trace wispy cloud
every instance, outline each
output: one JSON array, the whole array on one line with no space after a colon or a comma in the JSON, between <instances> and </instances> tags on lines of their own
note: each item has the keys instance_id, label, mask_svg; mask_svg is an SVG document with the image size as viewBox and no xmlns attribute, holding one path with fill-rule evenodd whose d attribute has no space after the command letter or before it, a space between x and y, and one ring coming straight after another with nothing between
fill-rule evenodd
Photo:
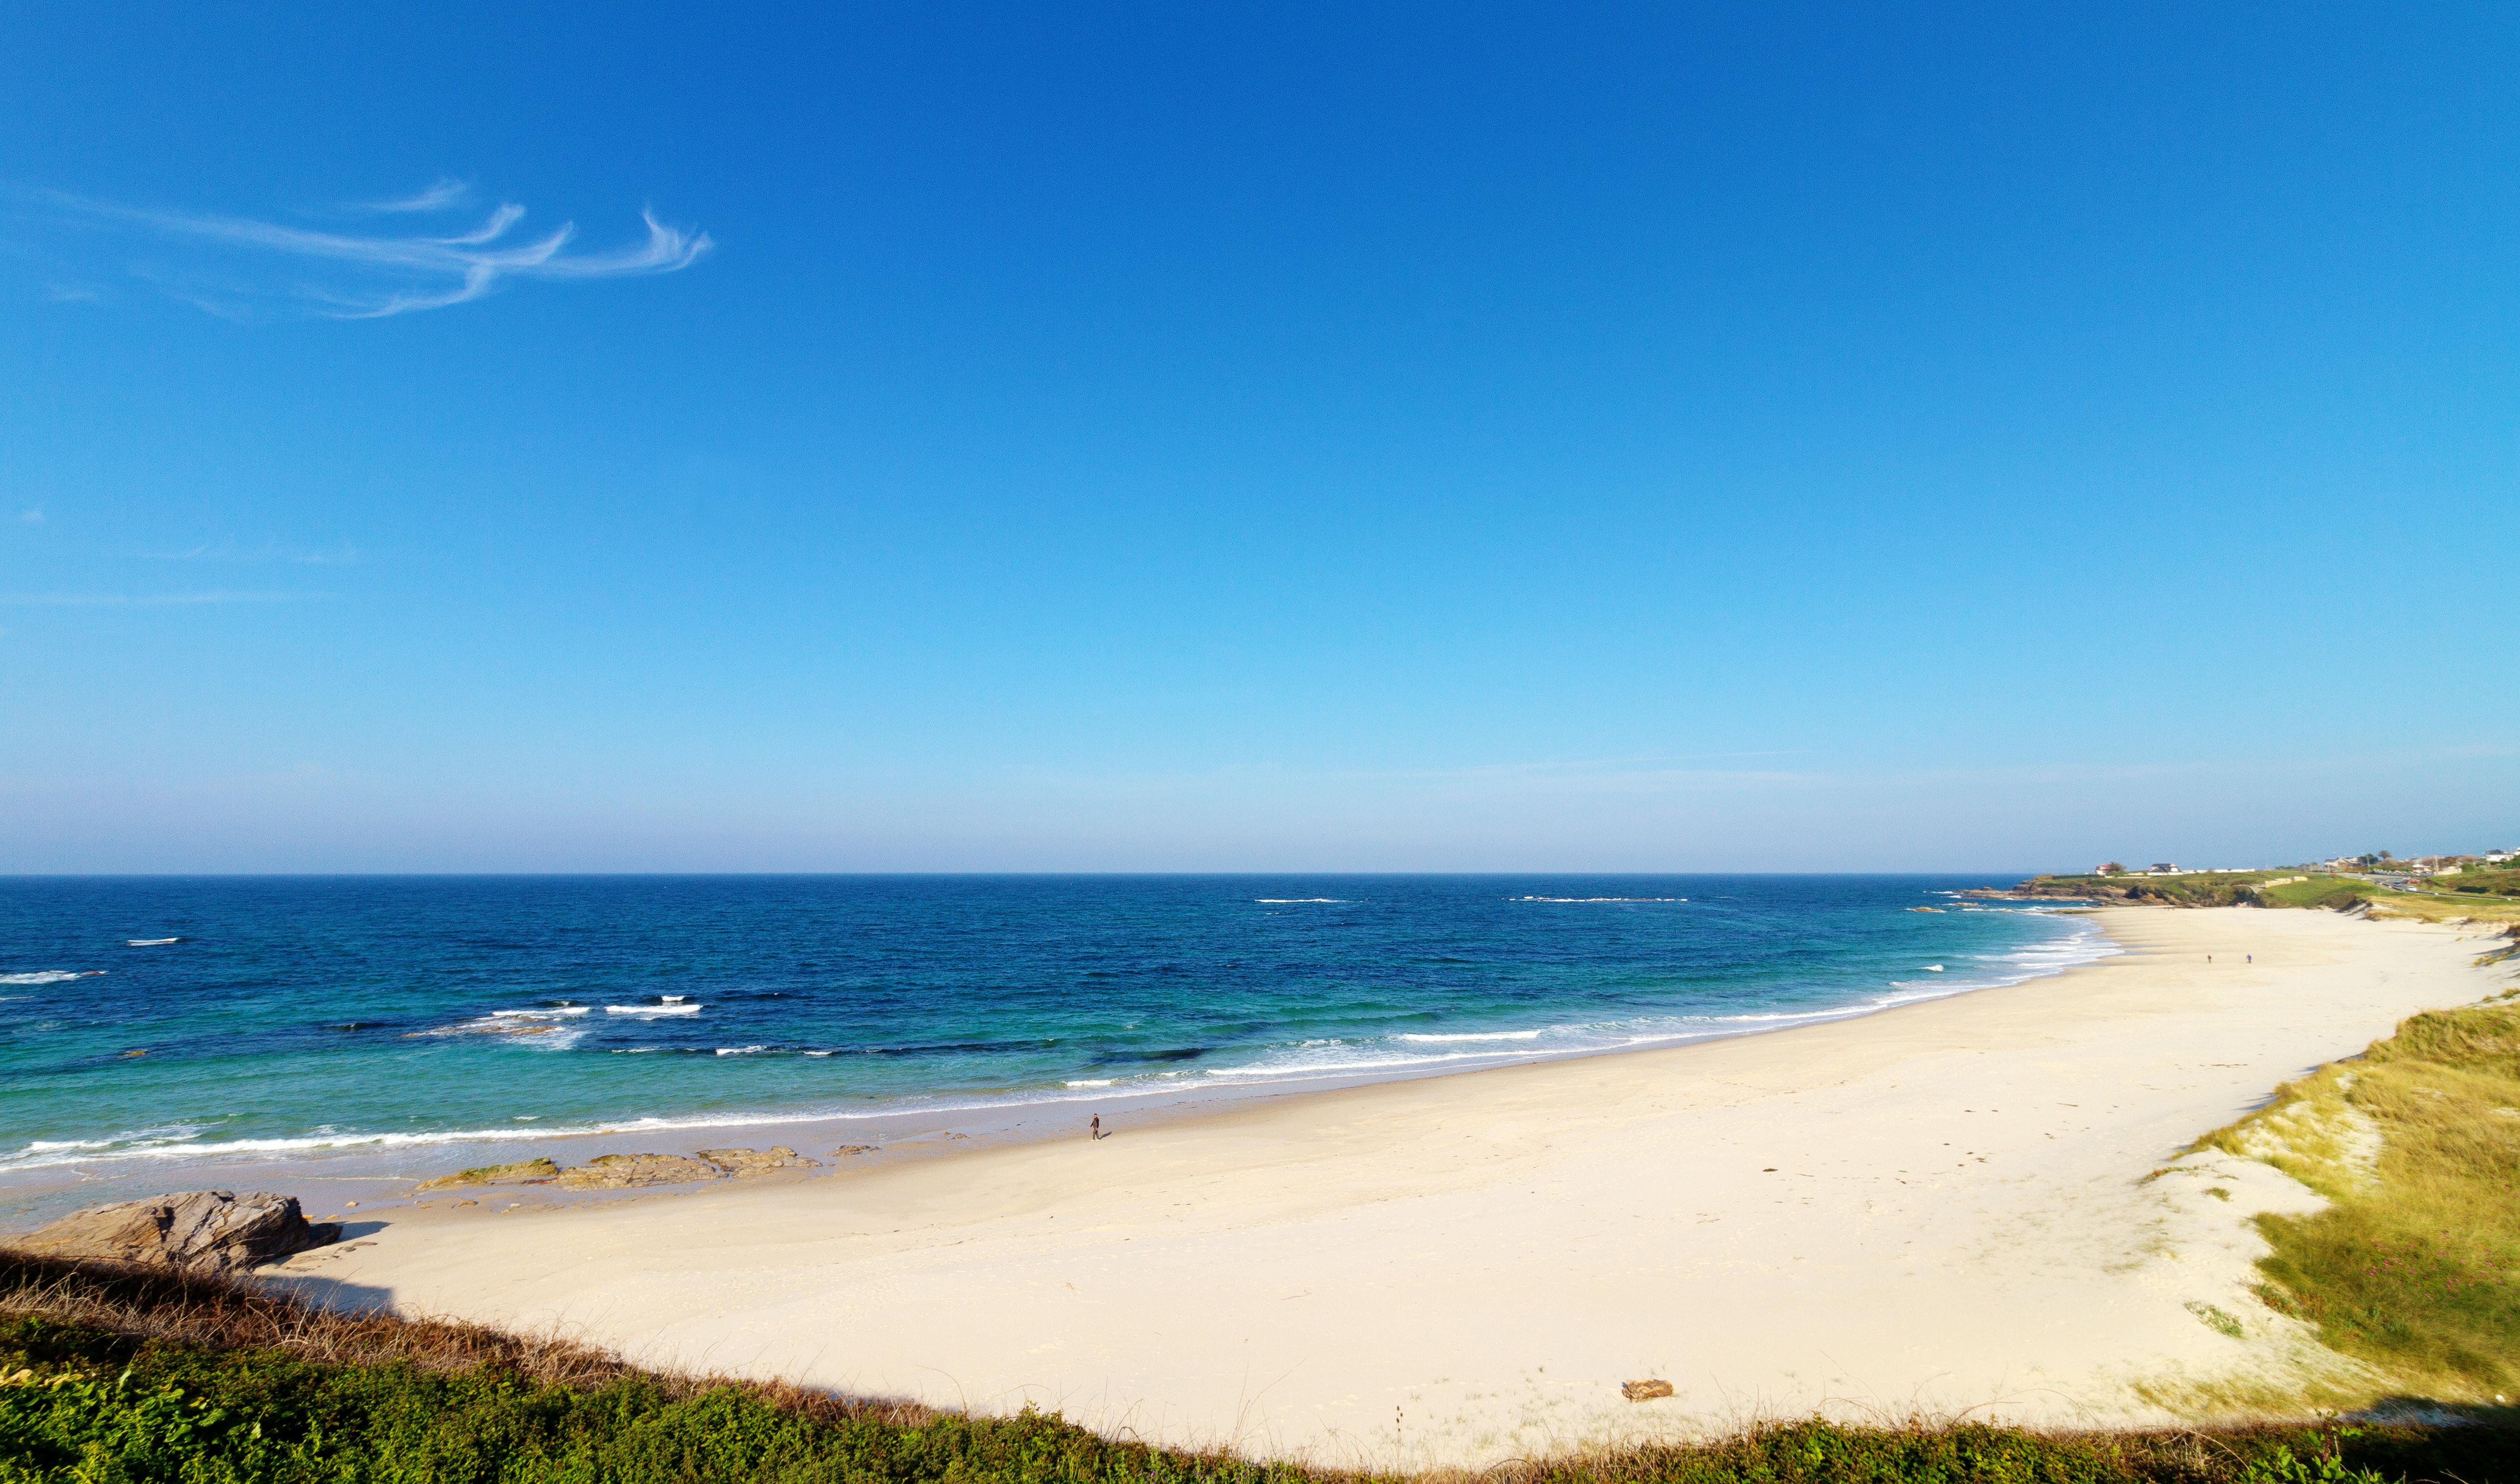
<instances>
[{"instance_id":1,"label":"wispy cloud","mask_svg":"<svg viewBox=\"0 0 2520 1484\"><path fill-rule=\"evenodd\" d=\"M443 235L380 235L313 230L245 217L125 205L51 191L40 198L57 210L92 224L129 228L158 241L243 255L249 269L241 275L233 264L212 264L135 265L133 271L177 298L234 318L259 300L286 299L308 311L337 318L378 318L470 302L517 281L593 280L670 273L691 266L714 247L707 234L670 225L643 210L646 237L611 248L575 250L576 228L570 221L534 236L512 235L526 213L521 205L504 202L468 228ZM460 202L470 188L443 180L413 198L375 204L371 209L410 213L439 210ZM273 265L295 263L299 276L276 284L269 279Z\"/></svg>"},{"instance_id":2,"label":"wispy cloud","mask_svg":"<svg viewBox=\"0 0 2520 1484\"><path fill-rule=\"evenodd\" d=\"M435 211L466 203L472 197L471 183L448 177L442 177L431 185L410 196L401 199L360 203L358 209L379 212L398 213Z\"/></svg>"},{"instance_id":3,"label":"wispy cloud","mask_svg":"<svg viewBox=\"0 0 2520 1484\"><path fill-rule=\"evenodd\" d=\"M19 517L22 523L31 524L42 524L45 519L44 512L39 508L32 508L22 511Z\"/></svg>"},{"instance_id":4,"label":"wispy cloud","mask_svg":"<svg viewBox=\"0 0 2520 1484\"><path fill-rule=\"evenodd\" d=\"M0 595L0 607L181 607L237 604L268 604L322 600L330 594L293 591L210 591L190 593L146 595L76 593L20 594Z\"/></svg>"},{"instance_id":5,"label":"wispy cloud","mask_svg":"<svg viewBox=\"0 0 2520 1484\"><path fill-rule=\"evenodd\" d=\"M359 561L359 552L348 544L318 550L295 549L267 544L258 548L245 548L232 541L204 544L182 550L137 553L143 561L195 561L244 562L274 562L314 565L346 565Z\"/></svg>"}]
</instances>

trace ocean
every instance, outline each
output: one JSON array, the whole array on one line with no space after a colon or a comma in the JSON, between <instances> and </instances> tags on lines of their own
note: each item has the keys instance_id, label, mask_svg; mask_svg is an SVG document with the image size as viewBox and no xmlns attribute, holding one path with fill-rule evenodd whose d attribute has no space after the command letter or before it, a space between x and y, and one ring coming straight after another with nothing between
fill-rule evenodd
<instances>
[{"instance_id":1,"label":"ocean","mask_svg":"<svg viewBox=\"0 0 2520 1484\"><path fill-rule=\"evenodd\" d=\"M64 1192L169 1189L256 1160L373 1174L426 1174L597 1131L727 1144L744 1128L1014 1126L1196 1100L1425 1074L1774 1029L2054 972L2111 951L2086 919L1958 895L2012 877L1486 876L956 876L12 878L0 881L0 1207L52 1208Z\"/></svg>"}]
</instances>

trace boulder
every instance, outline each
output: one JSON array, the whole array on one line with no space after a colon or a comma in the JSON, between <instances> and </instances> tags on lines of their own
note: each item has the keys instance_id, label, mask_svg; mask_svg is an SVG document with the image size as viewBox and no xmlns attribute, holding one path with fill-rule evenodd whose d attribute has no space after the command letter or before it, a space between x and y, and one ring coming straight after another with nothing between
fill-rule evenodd
<instances>
[{"instance_id":1,"label":"boulder","mask_svg":"<svg viewBox=\"0 0 2520 1484\"><path fill-rule=\"evenodd\" d=\"M458 1173L426 1181L416 1187L415 1193L419 1193L478 1185L526 1184L554 1181L561 1175L560 1167L549 1157L508 1164L471 1168Z\"/></svg>"},{"instance_id":2,"label":"boulder","mask_svg":"<svg viewBox=\"0 0 2520 1484\"><path fill-rule=\"evenodd\" d=\"M1631 1403L1669 1397L1675 1395L1672 1383L1659 1378L1628 1380L1622 1385L1622 1393Z\"/></svg>"},{"instance_id":3,"label":"boulder","mask_svg":"<svg viewBox=\"0 0 2520 1484\"><path fill-rule=\"evenodd\" d=\"M804 1156L789 1147L774 1147L766 1150L743 1148L700 1149L697 1155L740 1177L769 1173L780 1169L820 1167L820 1161Z\"/></svg>"},{"instance_id":4,"label":"boulder","mask_svg":"<svg viewBox=\"0 0 2520 1484\"><path fill-rule=\"evenodd\" d=\"M706 1159L655 1153L604 1155L562 1172L556 1183L563 1190L624 1189L711 1180L726 1177L727 1169Z\"/></svg>"},{"instance_id":5,"label":"boulder","mask_svg":"<svg viewBox=\"0 0 2520 1484\"><path fill-rule=\"evenodd\" d=\"M21 1250L40 1255L218 1273L243 1270L339 1239L338 1225L308 1223L295 1198L273 1193L203 1191L89 1207L34 1232L15 1243Z\"/></svg>"},{"instance_id":6,"label":"boulder","mask_svg":"<svg viewBox=\"0 0 2520 1484\"><path fill-rule=\"evenodd\" d=\"M841 1157L854 1156L878 1150L880 1147L859 1144L842 1146L832 1150L832 1155Z\"/></svg>"}]
</instances>

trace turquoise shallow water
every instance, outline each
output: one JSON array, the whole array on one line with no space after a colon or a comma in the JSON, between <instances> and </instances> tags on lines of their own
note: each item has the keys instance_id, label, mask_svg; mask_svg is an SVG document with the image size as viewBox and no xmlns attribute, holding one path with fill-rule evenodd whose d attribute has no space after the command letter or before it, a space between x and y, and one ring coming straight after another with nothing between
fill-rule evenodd
<instances>
[{"instance_id":1,"label":"turquoise shallow water","mask_svg":"<svg viewBox=\"0 0 2520 1484\"><path fill-rule=\"evenodd\" d=\"M1773 1028L2053 971L2108 951L2082 919L1958 900L1955 892L2011 877L930 877L14 878L0 892L0 1172L77 1171L321 1150L469 1145L623 1126L696 1129L770 1118L972 1108L1408 1075Z\"/></svg>"}]
</instances>

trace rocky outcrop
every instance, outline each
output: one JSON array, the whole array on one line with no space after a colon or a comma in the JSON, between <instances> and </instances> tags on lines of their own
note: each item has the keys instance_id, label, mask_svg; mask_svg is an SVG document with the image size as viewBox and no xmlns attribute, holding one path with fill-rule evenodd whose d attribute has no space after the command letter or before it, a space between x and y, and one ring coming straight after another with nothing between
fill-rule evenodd
<instances>
[{"instance_id":1,"label":"rocky outcrop","mask_svg":"<svg viewBox=\"0 0 2520 1484\"><path fill-rule=\"evenodd\" d=\"M557 1180L562 1170L551 1158L544 1157L511 1164L477 1167L423 1182L415 1188L415 1194L472 1186L544 1183Z\"/></svg>"},{"instance_id":2,"label":"rocky outcrop","mask_svg":"<svg viewBox=\"0 0 2520 1484\"><path fill-rule=\"evenodd\" d=\"M712 1180L726 1177L731 1172L708 1160L689 1156L652 1153L604 1155L563 1171L556 1183L564 1190L594 1190L626 1189Z\"/></svg>"},{"instance_id":3,"label":"rocky outcrop","mask_svg":"<svg viewBox=\"0 0 2520 1484\"><path fill-rule=\"evenodd\" d=\"M2006 890L1975 888L1962 895L1993 900L2067 900L2084 902L2186 907L2260 905L2257 881L2234 881L2213 873L2158 877L2139 874L2106 877L2035 877Z\"/></svg>"},{"instance_id":4,"label":"rocky outcrop","mask_svg":"<svg viewBox=\"0 0 2520 1484\"><path fill-rule=\"evenodd\" d=\"M616 1154L602 1156L560 1172L555 1183L565 1190L600 1190L626 1189L760 1175L788 1169L820 1167L820 1161L801 1155L796 1149L785 1146L762 1150L742 1147L703 1149L691 1156L656 1153Z\"/></svg>"},{"instance_id":5,"label":"rocky outcrop","mask_svg":"<svg viewBox=\"0 0 2520 1484\"><path fill-rule=\"evenodd\" d=\"M766 1150L743 1148L719 1148L698 1150L698 1157L717 1165L738 1177L764 1174L783 1169L820 1167L820 1161L802 1155L790 1147L774 1147Z\"/></svg>"},{"instance_id":6,"label":"rocky outcrop","mask_svg":"<svg viewBox=\"0 0 2520 1484\"><path fill-rule=\"evenodd\" d=\"M205 1191L88 1207L19 1239L14 1244L23 1251L48 1256L218 1273L247 1269L339 1239L338 1225L308 1223L295 1198L265 1192Z\"/></svg>"}]
</instances>

